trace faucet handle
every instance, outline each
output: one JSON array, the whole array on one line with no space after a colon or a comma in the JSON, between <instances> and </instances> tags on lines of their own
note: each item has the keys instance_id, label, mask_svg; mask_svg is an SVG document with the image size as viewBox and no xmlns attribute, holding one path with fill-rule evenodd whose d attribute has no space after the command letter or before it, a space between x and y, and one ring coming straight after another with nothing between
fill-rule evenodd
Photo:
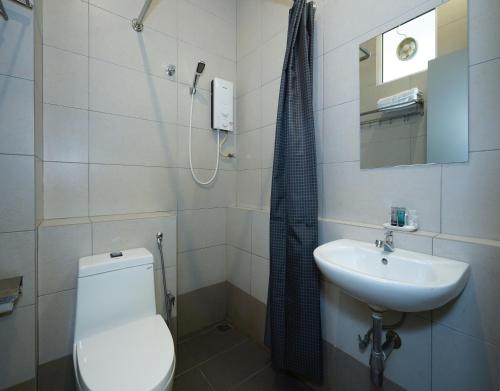
<instances>
[{"instance_id":1,"label":"faucet handle","mask_svg":"<svg viewBox=\"0 0 500 391\"><path fill-rule=\"evenodd\" d=\"M384 241L380 240L376 239L378 240L375 240L375 246L378 248L382 248L384 244Z\"/></svg>"}]
</instances>

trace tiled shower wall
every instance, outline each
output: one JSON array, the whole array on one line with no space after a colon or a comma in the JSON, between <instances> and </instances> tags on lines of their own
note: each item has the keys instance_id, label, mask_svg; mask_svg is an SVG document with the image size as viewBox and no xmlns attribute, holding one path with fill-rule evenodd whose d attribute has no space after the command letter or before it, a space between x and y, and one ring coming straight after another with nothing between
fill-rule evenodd
<instances>
[{"instance_id":1,"label":"tiled shower wall","mask_svg":"<svg viewBox=\"0 0 500 391\"><path fill-rule=\"evenodd\" d=\"M35 116L35 94L39 95L41 85L35 82L35 75L41 72L39 50L35 65L34 45L40 42L41 30L41 15L37 2L35 11L23 7L13 2L3 2L9 17L8 21L0 20L0 214L0 279L23 275L23 294L12 313L0 317L0 390L30 380L35 376L36 336L36 265L35 261L36 245L36 235L35 231L37 214L35 176L40 172L41 162L40 148L35 143L35 129L40 130L39 115Z\"/></svg>"},{"instance_id":2,"label":"tiled shower wall","mask_svg":"<svg viewBox=\"0 0 500 391\"><path fill-rule=\"evenodd\" d=\"M206 188L196 186L189 173L187 128L190 98L189 91L197 61L204 60L207 64L195 98L193 140L194 166L202 179L211 175L216 155L216 137L210 129L210 81L215 76L236 81L236 3L232 0L217 0L209 5L197 0L154 0L146 16L144 32L137 33L131 29L131 19L137 16L143 4L143 0L44 1L43 23L44 86L43 90L44 138L44 220L39 229L38 271L39 315L39 363L44 364L71 355L73 322L75 307L77 262L80 257L119 248L146 247L155 255L158 307L162 305L159 259L155 238L156 231L164 231L168 288L180 295L226 281L226 207L235 204L235 162L223 159L216 183ZM176 64L177 70L173 78L166 76L165 66ZM226 144L227 151L234 150L234 137L230 136Z\"/></svg>"},{"instance_id":3,"label":"tiled shower wall","mask_svg":"<svg viewBox=\"0 0 500 391\"><path fill-rule=\"evenodd\" d=\"M499 343L497 303L500 299L497 278L500 272L500 193L500 141L497 125L500 119L496 103L500 97L500 3L496 0L469 0L470 102L470 154L468 163L359 170L359 101L358 44L438 5L440 1L405 0L357 1L317 0L314 95L320 199L320 242L344 238L372 241L384 237L380 225L385 222L391 205L403 205L419 212L421 230L415 234L396 234L396 247L458 259L470 263L472 272L468 285L458 300L434 312L410 315L400 333L404 344L388 361L386 375L396 383L410 390L491 390L499 388ZM252 216L265 214L269 206L271 154L281 61L285 45L284 28L290 1L242 1L238 1L238 146L237 211L230 211L239 221L230 223L239 227L251 226ZM370 313L366 306L342 293L332 284L324 282L322 296L323 330L325 341L367 365L369 354L358 351L357 334L364 334L370 326ZM228 243L244 251L228 270L228 280L242 288L263 285L268 274L256 277L252 245L233 242ZM242 273L230 273L239 269L253 271L245 279ZM268 35L270 14L274 33ZM397 314L387 314L388 321L397 319Z\"/></svg>"}]
</instances>

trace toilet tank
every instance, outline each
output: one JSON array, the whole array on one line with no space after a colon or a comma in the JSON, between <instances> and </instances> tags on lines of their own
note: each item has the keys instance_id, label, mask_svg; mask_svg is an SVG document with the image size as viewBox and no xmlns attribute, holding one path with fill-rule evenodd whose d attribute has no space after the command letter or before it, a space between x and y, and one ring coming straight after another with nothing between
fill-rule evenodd
<instances>
[{"instance_id":1,"label":"toilet tank","mask_svg":"<svg viewBox=\"0 0 500 391\"><path fill-rule=\"evenodd\" d=\"M113 253L108 253L80 258L78 268L77 300L75 326L75 342L93 334L128 323L135 320L156 314L154 285L153 256L149 251L143 248L139 248Z\"/></svg>"}]
</instances>

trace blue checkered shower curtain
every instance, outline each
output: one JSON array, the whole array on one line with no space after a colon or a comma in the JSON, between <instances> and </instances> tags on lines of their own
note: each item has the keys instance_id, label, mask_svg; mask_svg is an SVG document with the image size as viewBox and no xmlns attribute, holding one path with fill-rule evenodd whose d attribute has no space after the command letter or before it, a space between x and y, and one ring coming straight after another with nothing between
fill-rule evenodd
<instances>
[{"instance_id":1,"label":"blue checkered shower curtain","mask_svg":"<svg viewBox=\"0 0 500 391\"><path fill-rule=\"evenodd\" d=\"M276 130L271 198L270 239L270 271L265 339L272 352L273 368L287 370L315 381L322 381L322 359L319 274L313 258L313 253L318 241L318 218L316 165L313 108L313 58L314 6L304 0L296 0L289 14L288 40L281 81Z\"/></svg>"}]
</instances>

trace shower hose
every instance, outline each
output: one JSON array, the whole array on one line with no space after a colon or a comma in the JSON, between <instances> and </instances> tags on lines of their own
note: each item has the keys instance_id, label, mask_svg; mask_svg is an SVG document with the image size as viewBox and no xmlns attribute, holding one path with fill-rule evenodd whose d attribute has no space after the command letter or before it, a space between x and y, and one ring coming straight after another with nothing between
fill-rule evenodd
<instances>
[{"instance_id":1,"label":"shower hose","mask_svg":"<svg viewBox=\"0 0 500 391\"><path fill-rule=\"evenodd\" d=\"M216 164L215 169L212 176L207 181L203 181L199 179L194 171L192 159L192 121L193 113L194 97L195 93L191 93L191 100L189 122L189 159L190 169L192 176L196 183L203 185L208 185L212 183L215 179L218 171L219 165L220 143L220 132L221 131L217 130L217 147Z\"/></svg>"}]
</instances>

